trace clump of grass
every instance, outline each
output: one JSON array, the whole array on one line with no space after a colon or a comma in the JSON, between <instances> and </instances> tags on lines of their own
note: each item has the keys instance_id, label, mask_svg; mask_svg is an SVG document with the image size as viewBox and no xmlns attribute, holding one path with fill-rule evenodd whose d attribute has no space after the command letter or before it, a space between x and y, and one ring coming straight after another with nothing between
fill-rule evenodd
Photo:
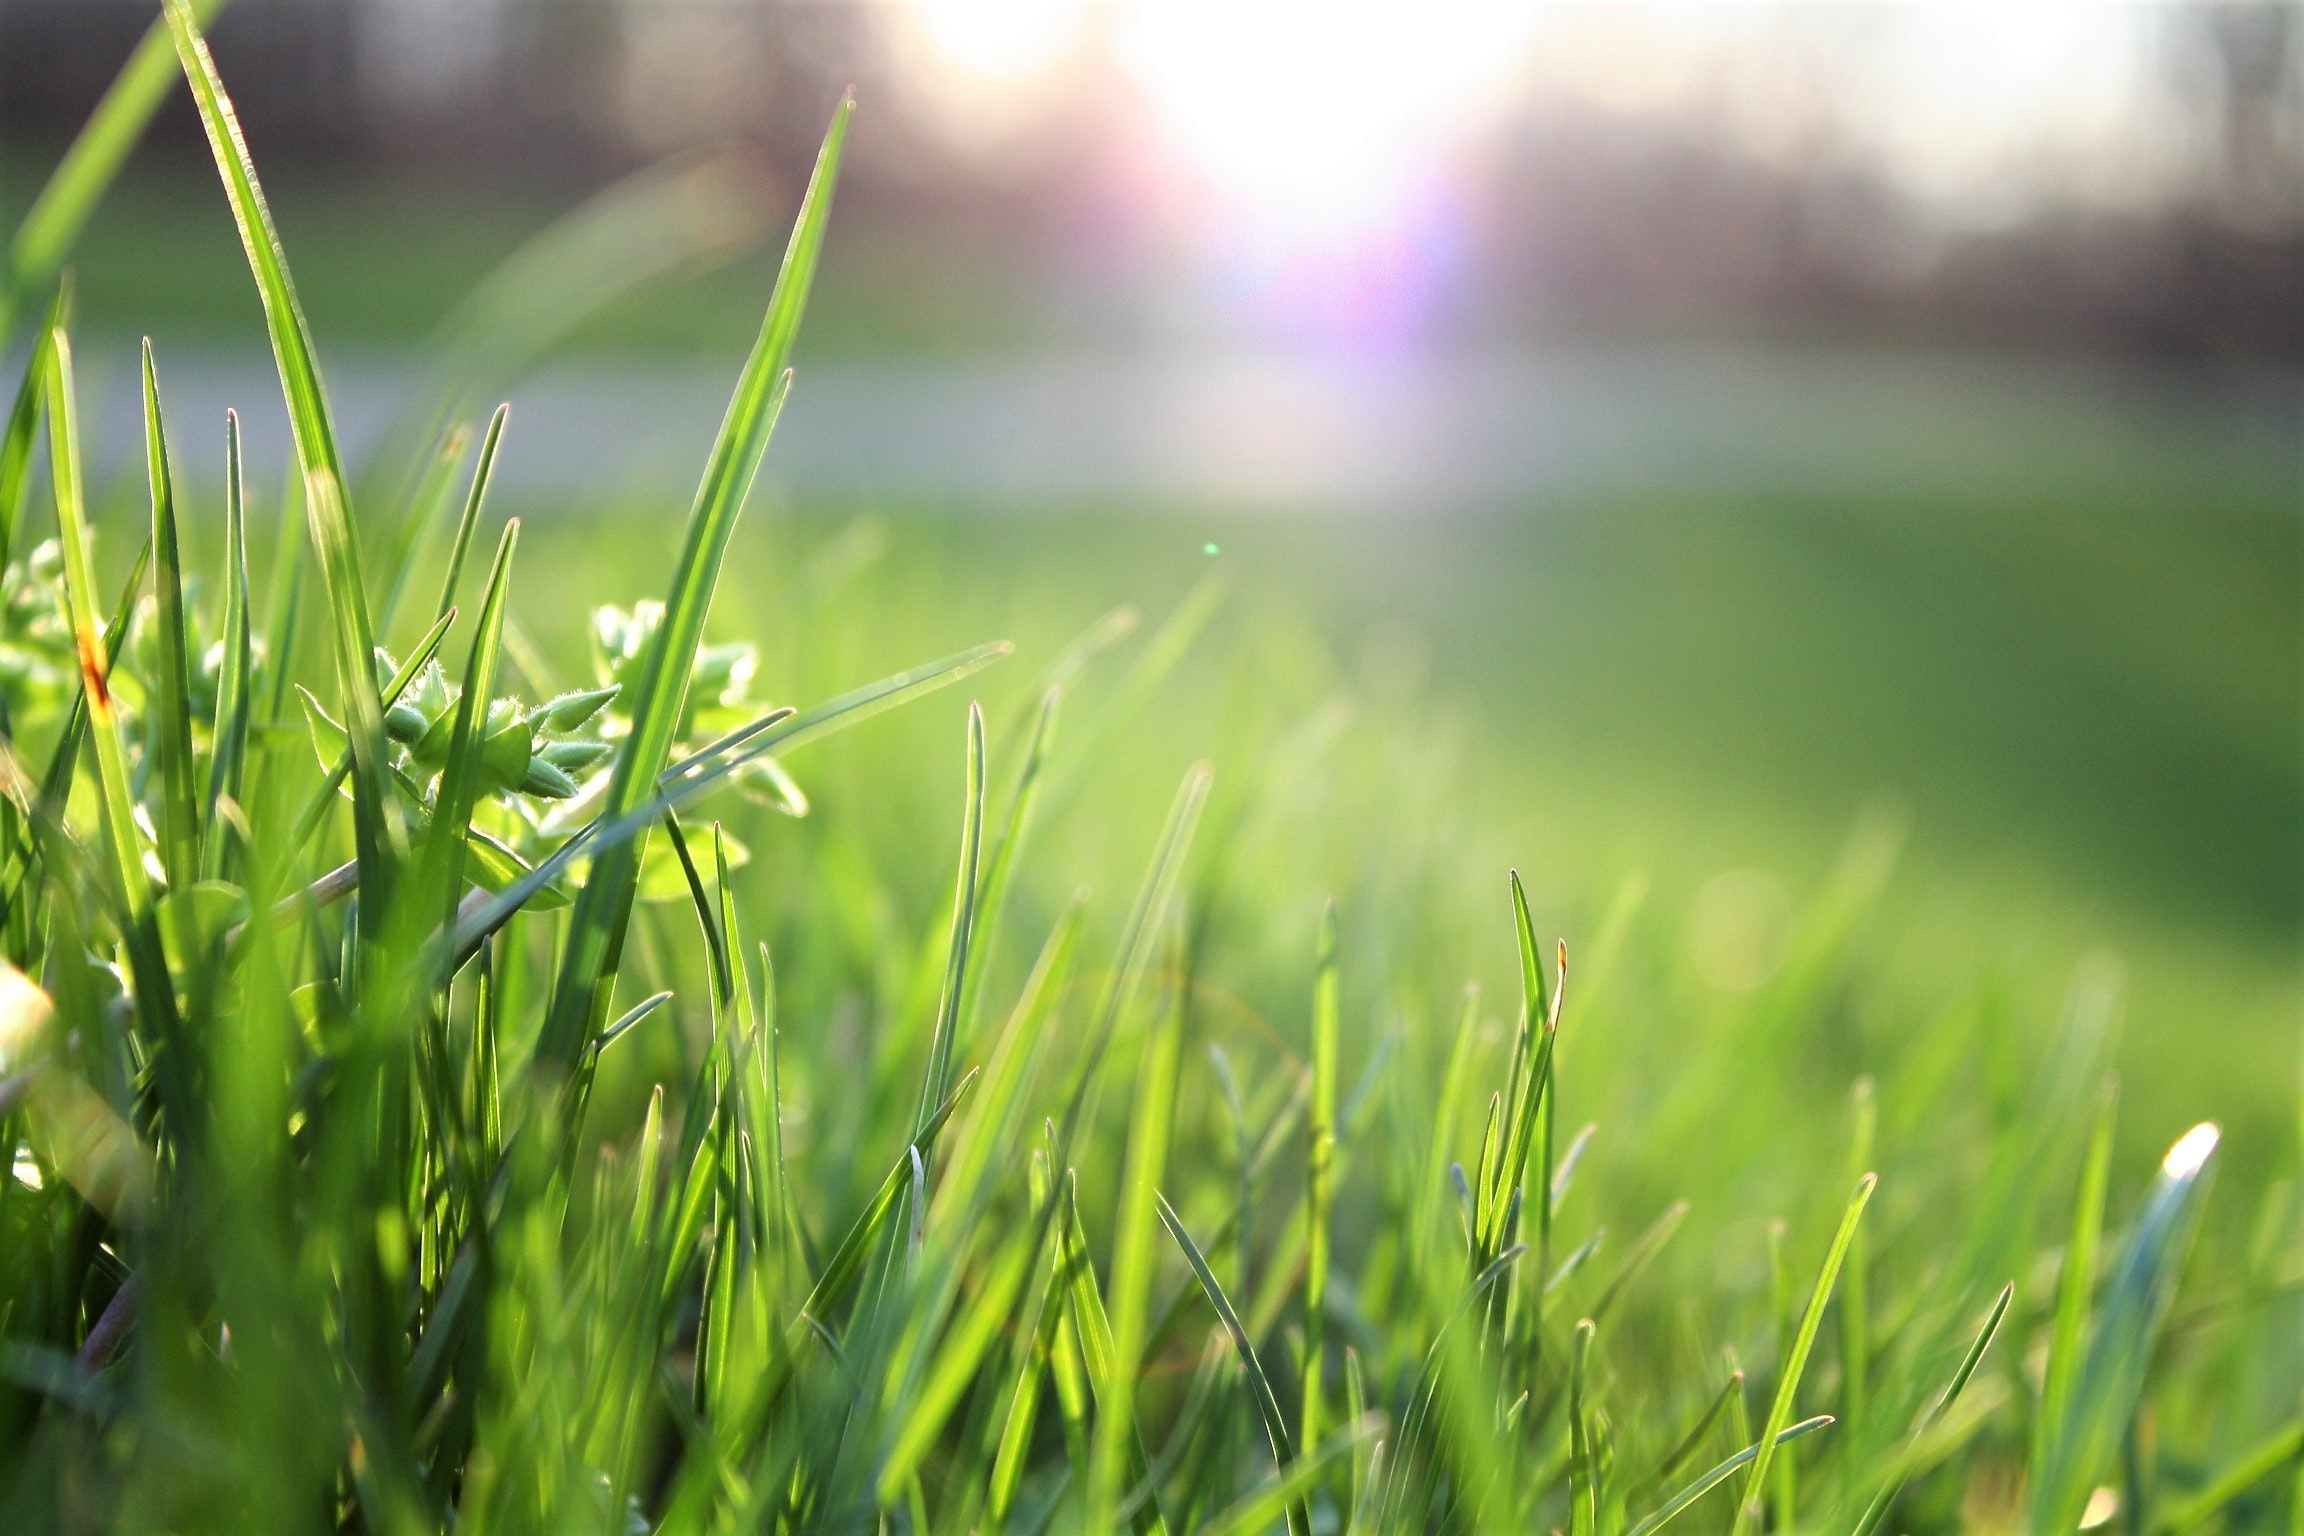
<instances>
[{"instance_id":1,"label":"clump of grass","mask_svg":"<svg viewBox=\"0 0 2304 1536\"><path fill-rule=\"evenodd\" d=\"M196 590L158 363L145 351L148 530L124 589L104 589L84 482L68 283L51 297L0 450L7 746L0 809L0 1506L9 1530L1410 1532L1955 1529L2293 1529L2304 1431L2294 1386L2240 1393L2296 1359L2293 1205L2276 1192L2245 1272L2186 1273L2219 1138L2204 1124L2178 1140L2132 1213L2113 1194L2111 1093L2082 1145L2109 1010L2085 987L2035 1080L1964 1163L1928 1125L1953 1116L1955 1029L1859 1091L1847 1155L1810 1158L1822 1099L1776 1086L1810 1037L1877 861L1869 843L1822 899L1782 983L1711 1039L1605 1008L1623 924L1598 936L1591 998L1510 877L1518 985L1501 1026L1472 994L1453 1033L1369 1023L1384 951L1416 944L1329 905L1290 975L1302 1049L1226 1034L1211 977L1248 890L1292 883L1254 862L1255 795L1289 796L1332 723L1242 769L1229 797L1206 764L1186 774L1115 935L1029 875L1035 840L1209 617L1208 587L1147 642L1084 749L1061 739L1058 706L1134 622L1108 619L1056 658L1005 718L969 707L950 910L869 1061L842 1047L833 1011L799 1011L858 868L823 853L787 971L737 890L743 851L724 827L683 821L743 785L794 817L810 809L785 755L999 661L996 642L795 708L752 698L753 653L704 639L736 523L781 407L851 111L837 111L662 594L597 614L595 677L557 686L511 619L521 527L507 522L475 591L463 581L505 415L496 413L460 499L469 424L444 427L388 541L371 539L262 190L188 0L164 18L247 247L295 432L296 494L312 563L289 541L262 602L251 585L237 427L227 423L220 567ZM695 1025L630 1124L600 1094L659 1014ZM110 106L35 231L45 252L134 128ZM425 548L451 549L428 627L400 657L380 648ZM1732 1269L1757 1190L1783 1212L1775 1300ZM1579 1073L1622 1119L1568 1134ZM26 550L42 437L55 540ZM1392 1013L1418 1016L1413 965L1391 966ZM302 646L302 603L326 618L325 664ZM1643 1224L1616 1258L1599 1216ZM156 101L141 54L122 101Z\"/></svg>"}]
</instances>

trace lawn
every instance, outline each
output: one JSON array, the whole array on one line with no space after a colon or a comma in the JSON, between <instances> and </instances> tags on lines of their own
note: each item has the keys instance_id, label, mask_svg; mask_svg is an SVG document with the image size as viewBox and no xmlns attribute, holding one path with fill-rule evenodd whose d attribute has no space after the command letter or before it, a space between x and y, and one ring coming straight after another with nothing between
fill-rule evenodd
<instances>
[{"instance_id":1,"label":"lawn","mask_svg":"<svg viewBox=\"0 0 2304 1536\"><path fill-rule=\"evenodd\" d=\"M213 441L151 392L149 479L114 491L84 484L70 315L38 334L1 456L9 784L0 803L0 1524L10 1530L713 1531L1727 1532L2295 1530L2304 1498L2304 1195L2298 1194L2299 526L2280 497L1569 498L1417 519L1303 511L786 505L749 487L776 418L838 171L839 117L692 509L491 499L477 433L412 484L343 463L288 266L185 0L169 0L163 44L199 97L299 439L292 515L259 477L188 467Z\"/></svg>"}]
</instances>

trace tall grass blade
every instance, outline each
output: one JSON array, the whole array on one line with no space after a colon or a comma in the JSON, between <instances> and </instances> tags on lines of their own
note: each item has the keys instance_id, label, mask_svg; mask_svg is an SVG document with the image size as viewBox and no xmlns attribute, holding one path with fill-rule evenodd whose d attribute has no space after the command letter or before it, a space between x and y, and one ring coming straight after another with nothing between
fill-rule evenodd
<instances>
[{"instance_id":1,"label":"tall grass blade","mask_svg":"<svg viewBox=\"0 0 2304 1536\"><path fill-rule=\"evenodd\" d=\"M1827 1304L1858 1225L1877 1184L1876 1175L1868 1173L1859 1181L1822 1266L1791 1346L1780 1365L1778 1385L1742 1490L1732 1528L1733 1536L1743 1536L1759 1513L1759 1503L1781 1433L1792 1420L1798 1388Z\"/></svg>"},{"instance_id":2,"label":"tall grass blade","mask_svg":"<svg viewBox=\"0 0 2304 1536\"><path fill-rule=\"evenodd\" d=\"M1251 1397L1266 1434L1276 1466L1284 1472L1298 1460L1297 1442L1290 1432L1271 1379L1240 1318L1205 1257L1163 1194L1157 1197L1160 1218L1183 1253L1201 1287L1226 1330L1241 1361ZM1309 1505L1301 1497L1289 1507L1289 1527L1298 1536L1306 1536L1310 1529Z\"/></svg>"},{"instance_id":3,"label":"tall grass blade","mask_svg":"<svg viewBox=\"0 0 2304 1536\"><path fill-rule=\"evenodd\" d=\"M237 120L189 0L162 0L180 63L190 85L257 287L281 383L302 476L307 516L330 602L353 766L357 858L366 915L379 911L388 895L401 838L385 752L383 712L372 660L375 642L349 510L344 501L347 483L311 339L270 213Z\"/></svg>"},{"instance_id":4,"label":"tall grass blade","mask_svg":"<svg viewBox=\"0 0 2304 1536\"><path fill-rule=\"evenodd\" d=\"M2107 1196L2119 1091L2117 1081L2108 1077L2102 1086L2076 1194L2071 1230L2065 1247L2031 1453L2033 1467L2044 1466L2052 1438L2069 1414L2072 1392L2081 1366L2097 1271L2098 1255Z\"/></svg>"},{"instance_id":5,"label":"tall grass blade","mask_svg":"<svg viewBox=\"0 0 2304 1536\"><path fill-rule=\"evenodd\" d=\"M170 889L187 890L195 881L200 860L191 713L191 667L184 604L175 492L152 348L148 337L141 346L142 390L153 554L152 577L158 633L158 675L149 681L160 788L159 847Z\"/></svg>"},{"instance_id":6,"label":"tall grass blade","mask_svg":"<svg viewBox=\"0 0 2304 1536\"><path fill-rule=\"evenodd\" d=\"M68 329L73 289L68 277L56 287L45 324L34 343L0 443L0 568L4 568L12 555L27 496L47 374L52 365L50 339L58 331ZM5 343L5 326L0 326L0 345Z\"/></svg>"},{"instance_id":7,"label":"tall grass blade","mask_svg":"<svg viewBox=\"0 0 2304 1536\"><path fill-rule=\"evenodd\" d=\"M766 448L789 384L788 360L814 275L853 102L844 97L825 136L758 338L745 364L696 495L661 620L651 638L630 703L632 726L612 769L602 813L610 821L629 815L650 799L672 746L692 667L730 535ZM594 867L571 916L536 1057L545 1070L565 1070L592 1027L601 981L613 964L638 874L637 850L620 843L596 849Z\"/></svg>"},{"instance_id":8,"label":"tall grass blade","mask_svg":"<svg viewBox=\"0 0 2304 1536\"><path fill-rule=\"evenodd\" d=\"M2061 1536L2077 1528L2093 1488L2097 1487L2136 1411L2159 1330L2181 1274L2219 1137L2218 1127L2204 1122L2178 1140L2166 1156L2117 1258L2063 1422L2053 1426L2044 1460L2033 1471L2026 1526L2032 1536Z\"/></svg>"},{"instance_id":9,"label":"tall grass blade","mask_svg":"<svg viewBox=\"0 0 2304 1536\"><path fill-rule=\"evenodd\" d=\"M1625 1536L1653 1536L1704 1495L1758 1458L1764 1446L1771 1451L1832 1424L1834 1419L1827 1415L1819 1415L1783 1428L1767 1441L1754 1443L1720 1463L1670 1498L1654 1512L1631 1527Z\"/></svg>"},{"instance_id":10,"label":"tall grass blade","mask_svg":"<svg viewBox=\"0 0 2304 1536\"><path fill-rule=\"evenodd\" d=\"M1306 1257L1304 1293L1305 1337L1298 1446L1318 1445L1324 1430L1321 1417L1325 1362L1325 1317L1330 1258L1330 1221L1334 1196L1338 1038L1340 1005L1335 907L1332 900L1324 906L1318 936L1312 1024L1312 1073L1305 1209Z\"/></svg>"},{"instance_id":11,"label":"tall grass blade","mask_svg":"<svg viewBox=\"0 0 2304 1536\"><path fill-rule=\"evenodd\" d=\"M1946 1387L1921 1417L1891 1475L1860 1517L1852 1536L1873 1536L1912 1473L1911 1451L1959 1398L1993 1341L2015 1295L2013 1282L2002 1288L1985 1321Z\"/></svg>"},{"instance_id":12,"label":"tall grass blade","mask_svg":"<svg viewBox=\"0 0 2304 1536\"><path fill-rule=\"evenodd\" d=\"M220 638L221 660L212 725L207 820L201 854L202 879L221 879L228 869L229 825L220 807L242 800L252 702L253 672L241 440L238 414L228 410L226 418L225 541L225 601Z\"/></svg>"}]
</instances>

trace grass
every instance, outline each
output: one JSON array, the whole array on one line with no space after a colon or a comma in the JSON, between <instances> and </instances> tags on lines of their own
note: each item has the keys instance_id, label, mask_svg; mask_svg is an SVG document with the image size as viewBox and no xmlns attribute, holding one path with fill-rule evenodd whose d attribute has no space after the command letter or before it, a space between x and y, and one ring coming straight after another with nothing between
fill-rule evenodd
<instances>
[{"instance_id":1,"label":"grass","mask_svg":"<svg viewBox=\"0 0 2304 1536\"><path fill-rule=\"evenodd\" d=\"M2248 1084L2244 1141L2189 1119L2183 1080L2113 1084L2118 980L2087 964L2047 1019L1958 921L1919 932L1925 990L1874 940L1898 834L1868 819L1734 986L1706 980L1635 886L1508 874L1438 712L1405 683L1367 687L1355 713L1307 627L1223 620L1220 565L1170 609L946 637L991 604L958 566L873 567L872 525L738 537L830 213L848 107L835 120L659 600L630 589L633 540L506 522L486 563L471 558L499 416L467 478L477 382L550 326L466 351L441 381L442 417L396 473L344 465L287 257L186 0L168 0L170 43L201 108L297 429L295 501L259 589L234 437L213 523L181 465L198 433L165 419L165 354L147 371L148 466L134 562L82 483L69 290L10 293L18 313L44 313L0 456L8 576L0 895L0 1508L9 1531L1527 1531L1603 1536L1679 1531L2293 1531L2304 1516L2304 1243L2293 1082ZM2278 848L2230 899L2279 921ZM2116 1151L2141 1113L2150 1168ZM472 327L534 299L498 289ZM1556 731L1600 709L1568 689Z\"/></svg>"}]
</instances>

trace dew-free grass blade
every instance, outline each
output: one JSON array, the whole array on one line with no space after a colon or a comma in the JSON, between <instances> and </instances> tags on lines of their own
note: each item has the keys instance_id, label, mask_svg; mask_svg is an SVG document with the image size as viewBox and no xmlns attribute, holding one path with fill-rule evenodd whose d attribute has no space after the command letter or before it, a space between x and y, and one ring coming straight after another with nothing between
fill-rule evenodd
<instances>
[{"instance_id":1,"label":"dew-free grass blade","mask_svg":"<svg viewBox=\"0 0 2304 1536\"><path fill-rule=\"evenodd\" d=\"M157 675L148 680L160 784L159 849L171 890L188 890L198 876L199 844L191 720L191 665L184 608L176 499L152 346L147 337L141 347L142 393L153 550L152 577L158 638Z\"/></svg>"},{"instance_id":2,"label":"dew-free grass blade","mask_svg":"<svg viewBox=\"0 0 2304 1536\"><path fill-rule=\"evenodd\" d=\"M1263 1426L1276 1465L1284 1472L1298 1460L1297 1443L1288 1427L1270 1377L1241 1320L1203 1254L1164 1195L1157 1196L1160 1218L1184 1255L1202 1289L1225 1328L1240 1359L1253 1402ZM1287 1509L1290 1530L1302 1536L1310 1530L1308 1506L1301 1495Z\"/></svg>"},{"instance_id":3,"label":"dew-free grass blade","mask_svg":"<svg viewBox=\"0 0 2304 1536\"><path fill-rule=\"evenodd\" d=\"M1791 1347L1780 1368L1777 1389L1742 1490L1732 1526L1732 1536L1743 1536L1758 1512L1760 1496L1769 1485L1766 1480L1782 1432L1791 1421L1800 1382L1830 1295L1860 1220L1877 1185L1877 1176L1868 1173L1860 1180L1844 1214L1814 1286Z\"/></svg>"},{"instance_id":4,"label":"dew-free grass blade","mask_svg":"<svg viewBox=\"0 0 2304 1536\"><path fill-rule=\"evenodd\" d=\"M1654 1512L1631 1527L1625 1536L1653 1536L1704 1495L1756 1460L1765 1446L1771 1451L1834 1423L1830 1415L1819 1415L1783 1428L1767 1441L1748 1446L1714 1467L1669 1499Z\"/></svg>"},{"instance_id":5,"label":"dew-free grass blade","mask_svg":"<svg viewBox=\"0 0 2304 1536\"><path fill-rule=\"evenodd\" d=\"M1147 1330L1151 1284L1156 1260L1154 1219L1167 1160L1185 1009L1180 993L1164 999L1146 1033L1138 1064L1124 1157L1109 1274L1110 1358L1098 1400L1087 1491L1089 1528L1111 1530L1124 1487L1142 1480L1142 1440L1135 1401Z\"/></svg>"},{"instance_id":6,"label":"dew-free grass blade","mask_svg":"<svg viewBox=\"0 0 2304 1536\"><path fill-rule=\"evenodd\" d=\"M418 893L434 905L439 921L451 922L462 893L468 827L481 794L483 736L489 702L494 695L512 559L518 543L520 524L516 518L505 525L491 568L458 699L448 753L439 778L430 830L425 842ZM427 929L434 920L432 912L419 912L418 919Z\"/></svg>"},{"instance_id":7,"label":"dew-free grass blade","mask_svg":"<svg viewBox=\"0 0 2304 1536\"><path fill-rule=\"evenodd\" d=\"M951 1071L955 1043L963 1015L965 984L970 972L970 947L976 919L981 859L985 782L985 732L981 705L971 701L967 719L966 773L960 855L948 942L946 976L931 1041L915 1123L915 1131L943 1096Z\"/></svg>"},{"instance_id":8,"label":"dew-free grass blade","mask_svg":"<svg viewBox=\"0 0 2304 1536\"><path fill-rule=\"evenodd\" d=\"M450 554L435 609L435 621L452 611L456 592L479 519L509 412L509 404L500 404L492 414L451 544Z\"/></svg>"},{"instance_id":9,"label":"dew-free grass blade","mask_svg":"<svg viewBox=\"0 0 2304 1536\"><path fill-rule=\"evenodd\" d=\"M1253 1536L1302 1506L1335 1462L1358 1455L1385 1428L1380 1415L1361 1415L1345 1425L1314 1453L1294 1460L1199 1528L1194 1536Z\"/></svg>"},{"instance_id":10,"label":"dew-free grass blade","mask_svg":"<svg viewBox=\"0 0 2304 1536\"><path fill-rule=\"evenodd\" d=\"M349 508L345 504L347 482L311 340L273 221L236 118L189 0L162 0L179 60L194 97L258 289L295 443L310 528L329 599L353 762L356 847L368 920L385 904L401 839L386 757L383 712L372 659L375 641Z\"/></svg>"},{"instance_id":11,"label":"dew-free grass blade","mask_svg":"<svg viewBox=\"0 0 2304 1536\"><path fill-rule=\"evenodd\" d=\"M1861 1516L1852 1536L1873 1536L1912 1473L1911 1451L1960 1397L1995 1337L2015 1294L2012 1282L2002 1288L1985 1321L1944 1390L1929 1407L1914 1430L1891 1475Z\"/></svg>"},{"instance_id":12,"label":"dew-free grass blade","mask_svg":"<svg viewBox=\"0 0 2304 1536\"><path fill-rule=\"evenodd\" d=\"M757 340L744 366L693 504L665 605L628 704L633 724L610 773L602 815L611 820L627 816L651 799L674 740L694 660L730 536L768 443L790 383L788 361L820 252L853 101L844 97L825 136ZM566 1070L592 1018L595 994L613 961L638 875L637 850L620 842L596 849L594 867L571 917L535 1058L546 1070Z\"/></svg>"},{"instance_id":13,"label":"dew-free grass blade","mask_svg":"<svg viewBox=\"0 0 2304 1536\"><path fill-rule=\"evenodd\" d=\"M2050 1342L2035 1423L2032 1450L2033 1466L2044 1466L2052 1435L2066 1420L2086 1341L2086 1330L2094 1291L2118 1105L2117 1079L2107 1077L2100 1091L2097 1111L2084 1157L2060 1274Z\"/></svg>"},{"instance_id":14,"label":"dew-free grass blade","mask_svg":"<svg viewBox=\"0 0 2304 1536\"><path fill-rule=\"evenodd\" d=\"M1312 1085L1310 1094L1305 1206L1306 1260L1304 1291L1305 1344L1300 1389L1300 1423L1295 1444L1307 1447L1319 1445L1323 1431L1321 1415L1325 1365L1326 1302L1330 1263L1330 1224L1334 1195L1338 1035L1340 1006L1335 905L1332 900L1324 906L1318 933L1312 1020Z\"/></svg>"},{"instance_id":15,"label":"dew-free grass blade","mask_svg":"<svg viewBox=\"0 0 2304 1536\"><path fill-rule=\"evenodd\" d=\"M69 277L57 286L44 326L34 343L0 443L0 568L6 565L12 553L29 486L47 373L51 365L50 336L69 327L72 293ZM6 324L0 324L0 345L5 343Z\"/></svg>"},{"instance_id":16,"label":"dew-free grass blade","mask_svg":"<svg viewBox=\"0 0 2304 1536\"><path fill-rule=\"evenodd\" d=\"M2198 1492L2167 1507L2150 1526L2152 1536L2183 1536L2212 1520L2250 1488L2291 1462L2304 1457L2304 1419L2299 1419L2274 1432L2238 1458Z\"/></svg>"},{"instance_id":17,"label":"dew-free grass blade","mask_svg":"<svg viewBox=\"0 0 2304 1536\"><path fill-rule=\"evenodd\" d=\"M228 802L237 804L242 797L252 697L253 675L241 442L238 414L226 412L225 545L225 603L220 630L221 661L212 726L207 818L201 852L202 879L221 879L226 871L230 831L221 807Z\"/></svg>"},{"instance_id":18,"label":"dew-free grass blade","mask_svg":"<svg viewBox=\"0 0 2304 1536\"><path fill-rule=\"evenodd\" d=\"M448 502L454 478L470 447L470 428L460 423L445 435L409 501L387 556L383 573L384 591L374 610L378 635L388 637L424 544Z\"/></svg>"},{"instance_id":19,"label":"dew-free grass blade","mask_svg":"<svg viewBox=\"0 0 2304 1536\"><path fill-rule=\"evenodd\" d=\"M2218 1127L2204 1122L2182 1136L2167 1153L2115 1263L2065 1418L2053 1427L2043 1463L2034 1469L2026 1523L2031 1536L2050 1536L2075 1529L2137 1408L2160 1327L2181 1275L2219 1138Z\"/></svg>"}]
</instances>

